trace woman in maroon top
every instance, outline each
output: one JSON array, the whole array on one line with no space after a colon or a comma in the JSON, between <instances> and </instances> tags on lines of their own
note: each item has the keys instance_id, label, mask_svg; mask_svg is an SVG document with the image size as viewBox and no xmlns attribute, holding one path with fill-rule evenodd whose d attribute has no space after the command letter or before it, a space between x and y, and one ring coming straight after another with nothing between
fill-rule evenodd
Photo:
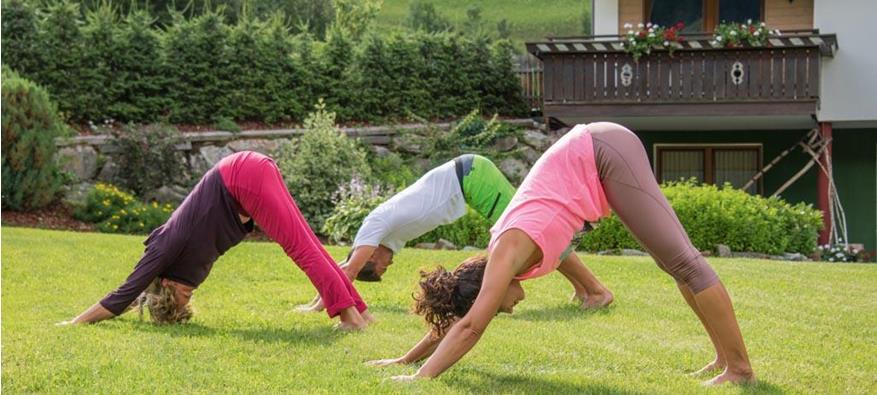
<instances>
[{"instance_id":1,"label":"woman in maroon top","mask_svg":"<svg viewBox=\"0 0 877 395\"><path fill-rule=\"evenodd\" d=\"M254 220L266 234L281 245L289 257L304 271L327 304L327 312L330 317L340 316L342 329L363 329L371 319L365 304L349 280L322 246L307 224L286 187L276 165L269 157L253 152L240 152L227 157L206 173L166 223L152 232L145 241L146 249L137 265L124 283L93 306L67 323L90 323L116 317L136 305L149 307L153 321L164 323L186 322L191 315L188 305L193 291L205 280L218 257L242 240L252 230Z\"/></svg>"}]
</instances>

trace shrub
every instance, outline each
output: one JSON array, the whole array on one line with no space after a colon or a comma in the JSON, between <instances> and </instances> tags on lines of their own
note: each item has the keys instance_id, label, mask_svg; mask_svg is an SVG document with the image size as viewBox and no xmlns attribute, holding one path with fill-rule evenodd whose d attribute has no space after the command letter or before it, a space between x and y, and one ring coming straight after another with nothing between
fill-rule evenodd
<instances>
[{"instance_id":1,"label":"shrub","mask_svg":"<svg viewBox=\"0 0 877 395\"><path fill-rule=\"evenodd\" d=\"M444 239L454 243L457 247L472 246L485 248L489 242L490 238L489 230L491 226L490 222L482 216L470 208L466 215L451 224L441 226L409 242L408 245L412 246L418 243L425 242L435 242L440 239Z\"/></svg>"},{"instance_id":2,"label":"shrub","mask_svg":"<svg viewBox=\"0 0 877 395\"><path fill-rule=\"evenodd\" d=\"M74 218L91 223L99 223L108 219L116 212L131 205L136 200L134 196L128 193L122 191L113 185L104 183L97 183L87 194L85 200L84 205L75 209L73 213Z\"/></svg>"},{"instance_id":3,"label":"shrub","mask_svg":"<svg viewBox=\"0 0 877 395\"><path fill-rule=\"evenodd\" d=\"M414 30L421 30L432 33L453 30L453 26L449 19L437 12L433 3L421 0L414 0L409 7L409 12L405 24L410 28Z\"/></svg>"},{"instance_id":4,"label":"shrub","mask_svg":"<svg viewBox=\"0 0 877 395\"><path fill-rule=\"evenodd\" d=\"M401 189L406 187L414 182L418 179L418 175L413 169L413 165L407 161L397 153L390 152L382 156L372 153L368 155L369 166L373 174L372 178L373 182L380 184L390 189Z\"/></svg>"},{"instance_id":5,"label":"shrub","mask_svg":"<svg viewBox=\"0 0 877 395\"><path fill-rule=\"evenodd\" d=\"M339 19L318 42L308 32L293 37L290 32L311 29L300 25L288 27L289 19L280 12L267 16L266 3L242 5L223 0L215 8L197 0L183 13L170 7L158 7L173 14L173 20L154 22L155 4L117 4L94 0L79 2L68 0L37 2L14 0L3 3L3 35L6 63L17 66L22 75L44 86L56 100L64 118L79 122L113 119L125 122L152 122L165 119L176 123L209 123L218 115L237 120L271 122L301 121L307 114L306 104L325 97L328 110L336 112L341 122L400 120L418 116L430 119L458 117L475 108L511 116L525 111L511 63L512 49L507 42L485 34L462 35L446 32L404 31L386 35L368 35L367 27L376 9L376 1L345 0L338 3ZM322 14L332 1L326 0L301 6ZM483 32L475 12L470 28ZM284 10L305 0L284 0ZM305 18L306 10L289 18Z\"/></svg>"},{"instance_id":6,"label":"shrub","mask_svg":"<svg viewBox=\"0 0 877 395\"><path fill-rule=\"evenodd\" d=\"M358 177L354 177L350 182L340 187L333 200L336 204L322 228L322 232L334 242L339 243L349 243L353 241L359 228L369 213L392 195L392 192L384 189L379 185L370 185Z\"/></svg>"},{"instance_id":7,"label":"shrub","mask_svg":"<svg viewBox=\"0 0 877 395\"><path fill-rule=\"evenodd\" d=\"M2 21L3 64L26 76L38 69L40 65L40 43L38 37L38 21L36 9L31 2L23 0L11 0L2 2Z\"/></svg>"},{"instance_id":8,"label":"shrub","mask_svg":"<svg viewBox=\"0 0 877 395\"><path fill-rule=\"evenodd\" d=\"M169 204L161 205L155 202L147 204L138 201L125 208L120 209L112 214L108 219L98 223L97 227L101 232L112 233L142 234L150 232L167 221L173 211L173 207Z\"/></svg>"},{"instance_id":9,"label":"shrub","mask_svg":"<svg viewBox=\"0 0 877 395\"><path fill-rule=\"evenodd\" d=\"M124 122L154 122L167 112L172 103L168 94L169 78L162 56L161 35L157 30L151 28L152 17L144 11L135 11L128 14L121 25L116 42L115 56L112 57L115 88L117 99L110 102L107 114L111 118Z\"/></svg>"},{"instance_id":10,"label":"shrub","mask_svg":"<svg viewBox=\"0 0 877 395\"><path fill-rule=\"evenodd\" d=\"M666 184L662 189L695 247L701 250L713 250L717 244L726 244L734 251L741 251L780 254L784 252L796 252L807 254L813 252L818 231L821 227L821 213L808 205L800 204L793 206L779 199L754 196L726 185L721 188L711 185L696 185L690 182ZM626 248L640 248L614 213L610 218L602 220L598 227L585 235L579 247L591 251Z\"/></svg>"},{"instance_id":11,"label":"shrub","mask_svg":"<svg viewBox=\"0 0 877 395\"><path fill-rule=\"evenodd\" d=\"M304 127L307 131L296 141L286 143L280 147L277 157L277 163L285 179L287 185L312 229L321 230L325 221L333 209L332 197L339 187L357 175L367 179L371 174L366 158L366 152L357 142L349 138L335 126L335 114L327 111L325 103L321 101L316 106L316 111L305 120Z\"/></svg>"},{"instance_id":12,"label":"shrub","mask_svg":"<svg viewBox=\"0 0 877 395\"><path fill-rule=\"evenodd\" d=\"M229 29L218 12L211 11L191 19L183 19L180 15L167 30L165 40L165 59L169 76L173 82L173 88L168 92L173 104L169 119L174 122L203 123L208 122L215 116L224 115L231 116L228 102L229 82L225 77L229 75L226 46L228 41Z\"/></svg>"},{"instance_id":13,"label":"shrub","mask_svg":"<svg viewBox=\"0 0 877 395\"><path fill-rule=\"evenodd\" d=\"M175 146L183 142L182 136L174 126L160 124L153 124L141 126L130 124L111 131L120 150L118 157L118 180L123 187L133 191L139 196L162 186L175 184L185 181L185 159Z\"/></svg>"},{"instance_id":14,"label":"shrub","mask_svg":"<svg viewBox=\"0 0 877 395\"><path fill-rule=\"evenodd\" d=\"M56 150L54 139L67 133L67 129L58 117L57 110L44 89L15 73L4 68L2 74L2 207L17 210L29 210L43 207L53 201L62 183L62 177L56 166L54 157Z\"/></svg>"},{"instance_id":15,"label":"shrub","mask_svg":"<svg viewBox=\"0 0 877 395\"><path fill-rule=\"evenodd\" d=\"M126 233L137 234L150 232L167 221L173 209L173 205L167 204L161 205L156 202L145 204L137 200L133 195L129 194L110 184L99 183L87 193L84 207L77 208L74 212L74 217L83 221L96 224L99 231L109 233Z\"/></svg>"}]
</instances>

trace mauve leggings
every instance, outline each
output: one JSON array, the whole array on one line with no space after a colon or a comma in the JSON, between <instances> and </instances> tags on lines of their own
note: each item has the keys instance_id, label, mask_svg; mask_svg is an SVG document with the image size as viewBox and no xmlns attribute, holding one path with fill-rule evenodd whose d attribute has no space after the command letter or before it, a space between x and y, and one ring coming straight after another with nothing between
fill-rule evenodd
<instances>
[{"instance_id":1,"label":"mauve leggings","mask_svg":"<svg viewBox=\"0 0 877 395\"><path fill-rule=\"evenodd\" d=\"M281 245L284 251L304 272L318 291L330 317L334 317L348 307L354 306L361 312L368 308L350 281L323 247L306 222L289 192L275 163L269 157L253 152L244 151L223 158L218 165L224 184L245 213L251 217L269 237Z\"/></svg>"},{"instance_id":2,"label":"mauve leggings","mask_svg":"<svg viewBox=\"0 0 877 395\"><path fill-rule=\"evenodd\" d=\"M676 281L687 285L695 294L719 282L717 275L702 255L692 244L686 232L657 184L642 143L634 133L620 125L607 122L597 122L587 126L592 136L597 168L608 203L631 233L655 260L659 267L672 276Z\"/></svg>"}]
</instances>

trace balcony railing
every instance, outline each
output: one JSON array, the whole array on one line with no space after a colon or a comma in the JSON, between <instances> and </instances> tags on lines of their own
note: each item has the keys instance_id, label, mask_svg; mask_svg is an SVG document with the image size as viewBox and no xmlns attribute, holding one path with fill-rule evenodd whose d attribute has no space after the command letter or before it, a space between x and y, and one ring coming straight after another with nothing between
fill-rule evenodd
<instances>
[{"instance_id":1,"label":"balcony railing","mask_svg":"<svg viewBox=\"0 0 877 395\"><path fill-rule=\"evenodd\" d=\"M769 39L769 46L725 48L713 42L710 35L689 36L685 41L678 43L672 55L666 50L655 50L636 61L626 52L619 37L554 38L541 42L527 44L528 51L543 61L542 99L545 109L562 107L561 113L574 112L578 115L600 114L605 115L697 114L701 115L739 113L754 115L763 114L790 114L813 113L818 105L821 56L832 56L837 47L835 35L821 35L816 31L786 33Z\"/></svg>"}]
</instances>

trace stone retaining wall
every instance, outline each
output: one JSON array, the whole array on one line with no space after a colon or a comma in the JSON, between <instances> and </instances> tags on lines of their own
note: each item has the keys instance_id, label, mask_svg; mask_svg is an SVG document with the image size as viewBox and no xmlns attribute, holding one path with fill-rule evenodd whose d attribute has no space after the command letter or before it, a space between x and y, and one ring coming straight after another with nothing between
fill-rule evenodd
<instances>
[{"instance_id":1,"label":"stone retaining wall","mask_svg":"<svg viewBox=\"0 0 877 395\"><path fill-rule=\"evenodd\" d=\"M295 138L305 133L305 129L245 130L237 133L222 131L190 132L182 134L186 141L176 147L184 154L192 174L202 174L222 158L235 152L250 150L273 156L284 139ZM113 142L113 136L95 135L57 139L58 160L63 170L71 174L75 182L68 192L70 200L76 200L93 184L100 181L112 182L117 174L117 167L113 158L120 150ZM521 150L519 156L502 160L498 165L507 176L516 181L523 179L532 164L560 135L545 131L530 119L516 119L503 121L524 128L521 138L511 137L496 142L499 151ZM394 151L401 151L415 155L422 154L416 142L418 131L433 128L448 130L454 126L450 123L435 124L413 124L390 126L352 127L342 129L349 137L361 139L379 154ZM185 189L168 185L156 192L155 196L143 197L166 201L178 201L186 194Z\"/></svg>"}]
</instances>

